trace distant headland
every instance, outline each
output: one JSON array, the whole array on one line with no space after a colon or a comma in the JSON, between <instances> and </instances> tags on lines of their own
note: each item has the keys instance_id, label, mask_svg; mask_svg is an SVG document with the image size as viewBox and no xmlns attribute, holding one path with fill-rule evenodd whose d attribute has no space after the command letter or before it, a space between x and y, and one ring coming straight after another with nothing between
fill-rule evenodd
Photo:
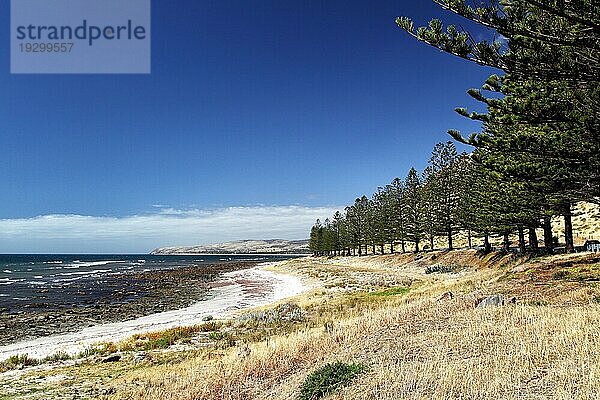
<instances>
[{"instance_id":1,"label":"distant headland","mask_svg":"<svg viewBox=\"0 0 600 400\"><path fill-rule=\"evenodd\" d=\"M272 239L270 240L243 240L214 244L205 245L187 246L162 247L153 250L150 254L157 255L203 254L309 254L308 240L292 240Z\"/></svg>"}]
</instances>

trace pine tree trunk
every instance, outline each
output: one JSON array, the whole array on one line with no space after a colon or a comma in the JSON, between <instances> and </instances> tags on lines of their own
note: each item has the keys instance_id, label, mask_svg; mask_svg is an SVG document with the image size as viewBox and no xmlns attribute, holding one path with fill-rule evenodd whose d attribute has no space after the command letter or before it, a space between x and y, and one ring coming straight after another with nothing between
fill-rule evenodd
<instances>
[{"instance_id":1,"label":"pine tree trunk","mask_svg":"<svg viewBox=\"0 0 600 400\"><path fill-rule=\"evenodd\" d=\"M551 217L545 215L543 224L544 234L544 245L548 253L553 253L554 247L553 239L553 235L551 223Z\"/></svg>"},{"instance_id":2,"label":"pine tree trunk","mask_svg":"<svg viewBox=\"0 0 600 400\"><path fill-rule=\"evenodd\" d=\"M533 251L537 251L539 248L539 244L536 229L530 227L528 232L530 249Z\"/></svg>"},{"instance_id":3,"label":"pine tree trunk","mask_svg":"<svg viewBox=\"0 0 600 400\"><path fill-rule=\"evenodd\" d=\"M390 248L391 254L394 254L394 243L392 240L390 243Z\"/></svg>"},{"instance_id":4,"label":"pine tree trunk","mask_svg":"<svg viewBox=\"0 0 600 400\"><path fill-rule=\"evenodd\" d=\"M510 250L510 243L509 232L504 232L503 237L503 250L507 252Z\"/></svg>"},{"instance_id":5,"label":"pine tree trunk","mask_svg":"<svg viewBox=\"0 0 600 400\"><path fill-rule=\"evenodd\" d=\"M449 250L453 250L453 243L452 230L450 227L448 230L448 246Z\"/></svg>"},{"instance_id":6,"label":"pine tree trunk","mask_svg":"<svg viewBox=\"0 0 600 400\"><path fill-rule=\"evenodd\" d=\"M401 247L403 255L406 252L405 247L405 243L404 238L401 242Z\"/></svg>"},{"instance_id":7,"label":"pine tree trunk","mask_svg":"<svg viewBox=\"0 0 600 400\"><path fill-rule=\"evenodd\" d=\"M419 251L419 240L416 240L415 243L415 253L418 253Z\"/></svg>"},{"instance_id":8,"label":"pine tree trunk","mask_svg":"<svg viewBox=\"0 0 600 400\"><path fill-rule=\"evenodd\" d=\"M487 234L485 234L484 239L484 252L486 253L490 253L491 251L491 245L489 241L489 235Z\"/></svg>"},{"instance_id":9,"label":"pine tree trunk","mask_svg":"<svg viewBox=\"0 0 600 400\"><path fill-rule=\"evenodd\" d=\"M565 249L566 253L575 253L573 233L572 218L571 204L567 203L565 206L564 215L563 214L564 219L564 223L565 239L566 247Z\"/></svg>"},{"instance_id":10,"label":"pine tree trunk","mask_svg":"<svg viewBox=\"0 0 600 400\"><path fill-rule=\"evenodd\" d=\"M519 226L518 228L519 242L519 250L521 254L524 254L526 251L525 234L523 226Z\"/></svg>"},{"instance_id":11,"label":"pine tree trunk","mask_svg":"<svg viewBox=\"0 0 600 400\"><path fill-rule=\"evenodd\" d=\"M467 231L468 237L468 245L469 249L472 249L472 236L471 229L468 229L468 233Z\"/></svg>"},{"instance_id":12,"label":"pine tree trunk","mask_svg":"<svg viewBox=\"0 0 600 400\"><path fill-rule=\"evenodd\" d=\"M434 249L434 238L432 235L430 238L430 245L432 252Z\"/></svg>"},{"instance_id":13,"label":"pine tree trunk","mask_svg":"<svg viewBox=\"0 0 600 400\"><path fill-rule=\"evenodd\" d=\"M382 244L380 245L381 251L382 256L384 254L385 254L384 248L384 244Z\"/></svg>"},{"instance_id":14,"label":"pine tree trunk","mask_svg":"<svg viewBox=\"0 0 600 400\"><path fill-rule=\"evenodd\" d=\"M374 243L372 246L372 254L375 255L376 251L376 246Z\"/></svg>"}]
</instances>

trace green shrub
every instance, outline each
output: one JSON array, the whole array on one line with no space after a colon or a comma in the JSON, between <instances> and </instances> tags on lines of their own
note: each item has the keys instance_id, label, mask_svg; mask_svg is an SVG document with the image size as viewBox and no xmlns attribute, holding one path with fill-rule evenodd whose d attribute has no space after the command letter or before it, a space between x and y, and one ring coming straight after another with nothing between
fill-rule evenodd
<instances>
[{"instance_id":1,"label":"green shrub","mask_svg":"<svg viewBox=\"0 0 600 400\"><path fill-rule=\"evenodd\" d=\"M227 338L227 333L221 332L219 331L209 332L209 338L213 340L222 340Z\"/></svg>"},{"instance_id":2,"label":"green shrub","mask_svg":"<svg viewBox=\"0 0 600 400\"><path fill-rule=\"evenodd\" d=\"M0 372L3 372L14 369L21 368L28 366L32 366L39 365L40 361L34 358L30 358L28 354L24 354L20 355L14 355L10 357L4 361L0 362Z\"/></svg>"},{"instance_id":3,"label":"green shrub","mask_svg":"<svg viewBox=\"0 0 600 400\"><path fill-rule=\"evenodd\" d=\"M148 341L145 345L145 350L163 349L167 348L173 344L174 343L174 339L172 337L168 336L162 336L158 338L153 340Z\"/></svg>"},{"instance_id":4,"label":"green shrub","mask_svg":"<svg viewBox=\"0 0 600 400\"><path fill-rule=\"evenodd\" d=\"M360 364L346 364L339 361L334 363L329 363L309 374L300 389L299 400L315 400L319 399L341 387L346 385L355 377L359 374L364 371L365 367Z\"/></svg>"},{"instance_id":5,"label":"green shrub","mask_svg":"<svg viewBox=\"0 0 600 400\"><path fill-rule=\"evenodd\" d=\"M87 358L96 355L102 355L106 354L104 348L96 347L97 346L92 346L86 348L82 351L77 354L74 358Z\"/></svg>"},{"instance_id":6,"label":"green shrub","mask_svg":"<svg viewBox=\"0 0 600 400\"><path fill-rule=\"evenodd\" d=\"M62 361L68 360L74 358L67 353L63 351L59 351L59 352L53 354L42 359L41 363L51 362Z\"/></svg>"},{"instance_id":7,"label":"green shrub","mask_svg":"<svg viewBox=\"0 0 600 400\"><path fill-rule=\"evenodd\" d=\"M555 280L559 280L567 278L569 275L569 271L565 270L559 270L561 271L554 272L552 276L553 279Z\"/></svg>"}]
</instances>

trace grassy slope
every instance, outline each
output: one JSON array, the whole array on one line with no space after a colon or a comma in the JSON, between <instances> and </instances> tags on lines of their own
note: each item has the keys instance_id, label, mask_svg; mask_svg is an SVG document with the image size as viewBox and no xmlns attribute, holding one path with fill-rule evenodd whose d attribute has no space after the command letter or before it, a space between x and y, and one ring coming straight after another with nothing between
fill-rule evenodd
<instances>
[{"instance_id":1,"label":"grassy slope","mask_svg":"<svg viewBox=\"0 0 600 400\"><path fill-rule=\"evenodd\" d=\"M430 253L424 256L394 255L351 258L293 260L279 264L274 268L303 276L317 288L293 300L304 309L305 317L301 322L247 320L218 327L220 334L200 345L147 351L143 362L134 362L134 353L125 353L121 362L102 364L92 357L75 365L58 364L51 368L41 366L22 372L10 372L0 377L1 398L76 398L76 392L90 398L136 399L293 399L308 373L329 361L362 362L368 369L346 387L331 395L328 399L400 399L445 398L494 399L593 399L600 390L600 255L564 255L531 260L494 254L483 257L472 251ZM474 306L482 298L494 292L516 297L517 302L503 307L479 309ZM454 273L424 274L425 268L433 263L453 267ZM447 291L453 291L453 299L437 300Z\"/></svg>"}]
</instances>

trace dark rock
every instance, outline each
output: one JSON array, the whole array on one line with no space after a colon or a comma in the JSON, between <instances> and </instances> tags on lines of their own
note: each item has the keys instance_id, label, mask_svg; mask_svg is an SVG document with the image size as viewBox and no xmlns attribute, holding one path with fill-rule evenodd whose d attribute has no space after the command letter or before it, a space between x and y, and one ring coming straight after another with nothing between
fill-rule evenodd
<instances>
[{"instance_id":1,"label":"dark rock","mask_svg":"<svg viewBox=\"0 0 600 400\"><path fill-rule=\"evenodd\" d=\"M104 363L113 362L117 362L121 359L121 355L117 354L113 354L109 356L102 359L103 364Z\"/></svg>"},{"instance_id":2,"label":"dark rock","mask_svg":"<svg viewBox=\"0 0 600 400\"><path fill-rule=\"evenodd\" d=\"M434 264L434 265L427 266L425 270L425 274L440 273L451 273L456 272L461 269L459 266L451 265Z\"/></svg>"}]
</instances>

